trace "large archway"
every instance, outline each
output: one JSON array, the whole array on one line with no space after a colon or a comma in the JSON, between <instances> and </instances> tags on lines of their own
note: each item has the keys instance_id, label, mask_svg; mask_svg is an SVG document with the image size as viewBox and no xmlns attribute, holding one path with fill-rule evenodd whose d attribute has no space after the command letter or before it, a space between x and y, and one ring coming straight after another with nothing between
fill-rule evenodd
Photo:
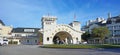
<instances>
[{"instance_id":1,"label":"large archway","mask_svg":"<svg viewBox=\"0 0 120 55\"><path fill-rule=\"evenodd\" d=\"M73 42L72 36L67 32L63 31L59 31L61 32L56 33L53 39L53 43L56 44L72 44Z\"/></svg>"}]
</instances>

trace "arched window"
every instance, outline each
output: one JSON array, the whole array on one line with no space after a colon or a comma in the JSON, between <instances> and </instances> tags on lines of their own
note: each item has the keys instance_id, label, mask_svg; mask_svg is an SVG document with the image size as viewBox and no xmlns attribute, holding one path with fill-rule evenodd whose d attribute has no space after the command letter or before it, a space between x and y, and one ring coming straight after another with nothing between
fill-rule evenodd
<instances>
[{"instance_id":1,"label":"arched window","mask_svg":"<svg viewBox=\"0 0 120 55\"><path fill-rule=\"evenodd\" d=\"M75 39L78 40L78 38Z\"/></svg>"},{"instance_id":2,"label":"arched window","mask_svg":"<svg viewBox=\"0 0 120 55\"><path fill-rule=\"evenodd\" d=\"M47 41L49 41L49 37L47 37Z\"/></svg>"}]
</instances>

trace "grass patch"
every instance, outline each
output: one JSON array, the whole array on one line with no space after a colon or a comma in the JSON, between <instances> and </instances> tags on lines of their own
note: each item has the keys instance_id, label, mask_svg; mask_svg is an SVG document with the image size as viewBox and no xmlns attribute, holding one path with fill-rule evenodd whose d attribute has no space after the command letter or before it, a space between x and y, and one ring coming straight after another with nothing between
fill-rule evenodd
<instances>
[{"instance_id":1,"label":"grass patch","mask_svg":"<svg viewBox=\"0 0 120 55\"><path fill-rule=\"evenodd\" d=\"M78 49L82 49L95 48L120 48L120 46L118 45L110 45L106 44L102 45L58 45L52 44L54 45L45 45L40 47L45 48L67 48Z\"/></svg>"}]
</instances>

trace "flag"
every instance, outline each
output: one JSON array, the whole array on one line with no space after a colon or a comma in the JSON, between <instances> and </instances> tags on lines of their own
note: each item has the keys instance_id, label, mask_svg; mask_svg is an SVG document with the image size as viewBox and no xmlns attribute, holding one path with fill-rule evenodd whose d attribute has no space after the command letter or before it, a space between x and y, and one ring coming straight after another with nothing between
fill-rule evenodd
<instances>
[{"instance_id":1,"label":"flag","mask_svg":"<svg viewBox=\"0 0 120 55\"><path fill-rule=\"evenodd\" d=\"M76 14L74 14L74 22L76 19Z\"/></svg>"}]
</instances>

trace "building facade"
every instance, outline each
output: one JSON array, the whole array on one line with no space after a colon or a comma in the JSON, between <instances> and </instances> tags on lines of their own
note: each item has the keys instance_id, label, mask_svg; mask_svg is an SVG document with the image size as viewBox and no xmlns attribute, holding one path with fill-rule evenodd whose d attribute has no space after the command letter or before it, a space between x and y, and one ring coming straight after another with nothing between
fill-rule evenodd
<instances>
[{"instance_id":1,"label":"building facade","mask_svg":"<svg viewBox=\"0 0 120 55\"><path fill-rule=\"evenodd\" d=\"M42 37L42 39L43 44L77 44L81 43L81 36L83 33L83 31L81 31L80 24L80 22L76 21L71 22L73 23L67 24L57 24L57 17L53 16L43 16L41 20L42 22L42 28L14 28L7 26L5 26L3 22L0 20L0 37L7 37L9 39L9 43L12 44L19 44L34 45L39 44L40 40L41 42L40 37Z\"/></svg>"},{"instance_id":2,"label":"building facade","mask_svg":"<svg viewBox=\"0 0 120 55\"><path fill-rule=\"evenodd\" d=\"M31 45L35 45L39 43L40 37L38 34L39 34L39 29L41 28L13 28L12 33L12 41L16 41L18 45L19 44Z\"/></svg>"},{"instance_id":3,"label":"building facade","mask_svg":"<svg viewBox=\"0 0 120 55\"><path fill-rule=\"evenodd\" d=\"M79 44L81 41L81 36L83 32L80 30L80 22L76 21L73 22L68 25L64 24L57 24L57 17L51 16L43 16L41 22L42 20L42 27L40 31L41 34L43 34L43 44Z\"/></svg>"},{"instance_id":4,"label":"building facade","mask_svg":"<svg viewBox=\"0 0 120 55\"><path fill-rule=\"evenodd\" d=\"M93 29L97 27L106 26L106 20L103 18L98 17L98 18L95 19L97 20L91 20L87 21L85 26L82 27L83 32L84 31L88 31L90 34L92 30Z\"/></svg>"},{"instance_id":5,"label":"building facade","mask_svg":"<svg viewBox=\"0 0 120 55\"><path fill-rule=\"evenodd\" d=\"M82 27L82 30L86 32L89 32L91 35L91 33L94 28L106 26L106 20L103 18L98 18L100 17L96 18L95 20L91 20L87 21L85 26ZM99 44L100 39L98 38L90 38L87 42L90 44Z\"/></svg>"},{"instance_id":6,"label":"building facade","mask_svg":"<svg viewBox=\"0 0 120 55\"><path fill-rule=\"evenodd\" d=\"M106 25L108 28L110 32L109 38L108 42L109 40L109 43L114 44L120 44L120 15L118 16L112 17L108 17L107 21L107 25Z\"/></svg>"},{"instance_id":7,"label":"building facade","mask_svg":"<svg viewBox=\"0 0 120 55\"><path fill-rule=\"evenodd\" d=\"M5 25L1 19L0 21L0 38L7 38L11 37L11 35L12 27L10 26L5 26Z\"/></svg>"}]
</instances>

